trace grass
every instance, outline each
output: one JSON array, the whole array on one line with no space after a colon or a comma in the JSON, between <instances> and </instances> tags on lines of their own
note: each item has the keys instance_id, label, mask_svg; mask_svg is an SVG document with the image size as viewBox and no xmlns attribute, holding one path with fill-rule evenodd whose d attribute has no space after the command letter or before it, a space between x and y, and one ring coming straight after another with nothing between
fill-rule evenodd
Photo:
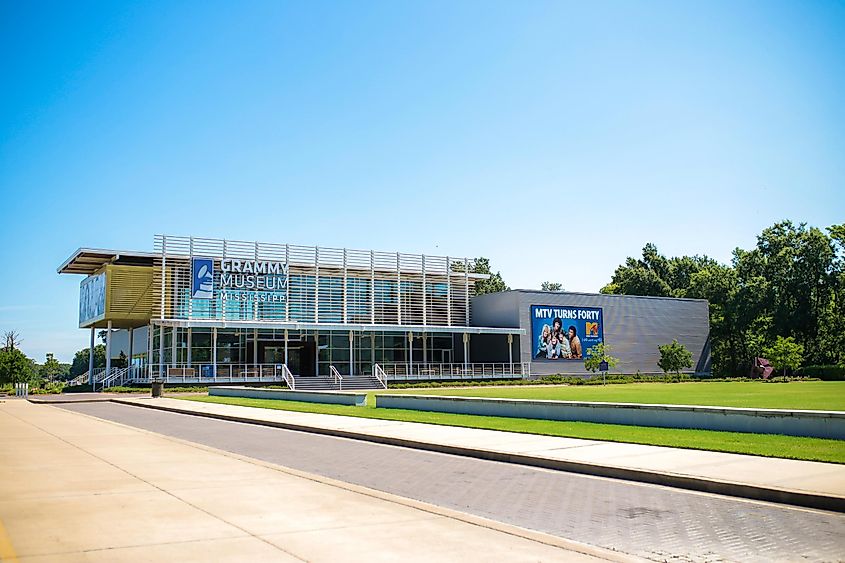
<instances>
[{"instance_id":1,"label":"grass","mask_svg":"<svg viewBox=\"0 0 845 563\"><path fill-rule=\"evenodd\" d=\"M733 382L645 383L600 386L480 387L461 389L427 389L423 388L386 390L385 393L403 393L433 395L584 401L673 404L821 410L845 410L845 382L810 381L785 383Z\"/></svg>"},{"instance_id":2,"label":"grass","mask_svg":"<svg viewBox=\"0 0 845 563\"><path fill-rule=\"evenodd\" d=\"M672 429L579 422L548 421L512 418L426 412L408 410L375 408L371 393L366 407L330 405L277 400L224 397L198 396L178 397L182 400L227 404L302 412L360 417L508 431L524 433L694 449L837 463L845 463L845 441L827 439L683 429Z\"/></svg>"}]
</instances>

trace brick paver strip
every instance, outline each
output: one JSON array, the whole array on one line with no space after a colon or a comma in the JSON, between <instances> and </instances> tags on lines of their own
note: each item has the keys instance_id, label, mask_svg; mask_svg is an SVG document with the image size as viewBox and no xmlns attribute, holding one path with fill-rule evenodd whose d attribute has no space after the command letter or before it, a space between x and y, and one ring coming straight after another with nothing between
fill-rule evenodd
<instances>
[{"instance_id":1,"label":"brick paver strip","mask_svg":"<svg viewBox=\"0 0 845 563\"><path fill-rule=\"evenodd\" d=\"M211 403L201 403L174 399L118 398L117 402L221 419L254 423L444 452L609 477L618 478L767 501L845 512L845 465L643 445L618 443L416 423L297 412Z\"/></svg>"},{"instance_id":2,"label":"brick paver strip","mask_svg":"<svg viewBox=\"0 0 845 563\"><path fill-rule=\"evenodd\" d=\"M845 556L845 515L616 480L380 444L330 436L206 418L116 404L103 403L62 406L71 409L289 467L570 539L654 560L709 561L836 561Z\"/></svg>"}]
</instances>

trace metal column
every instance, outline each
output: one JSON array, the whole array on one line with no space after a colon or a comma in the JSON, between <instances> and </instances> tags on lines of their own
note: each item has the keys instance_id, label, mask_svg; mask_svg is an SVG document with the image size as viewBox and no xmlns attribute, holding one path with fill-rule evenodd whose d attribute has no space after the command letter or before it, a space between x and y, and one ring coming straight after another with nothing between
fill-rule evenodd
<instances>
[{"instance_id":1,"label":"metal column","mask_svg":"<svg viewBox=\"0 0 845 563\"><path fill-rule=\"evenodd\" d=\"M152 375L153 344L154 336L154 326L151 322L148 326L148 340L147 373L148 379L151 379Z\"/></svg>"},{"instance_id":2,"label":"metal column","mask_svg":"<svg viewBox=\"0 0 845 563\"><path fill-rule=\"evenodd\" d=\"M107 321L106 346L106 376L110 375L111 367L111 341L112 321Z\"/></svg>"},{"instance_id":3,"label":"metal column","mask_svg":"<svg viewBox=\"0 0 845 563\"><path fill-rule=\"evenodd\" d=\"M89 357L89 385L91 385L93 390L94 381L95 351L95 329L92 325L91 330L90 340Z\"/></svg>"},{"instance_id":4,"label":"metal column","mask_svg":"<svg viewBox=\"0 0 845 563\"><path fill-rule=\"evenodd\" d=\"M165 329L163 325L159 327L159 372L158 377L163 378L164 376L164 333Z\"/></svg>"},{"instance_id":5,"label":"metal column","mask_svg":"<svg viewBox=\"0 0 845 563\"><path fill-rule=\"evenodd\" d=\"M289 333L288 329L284 329L284 364L289 368L288 364L289 360L288 353L288 345Z\"/></svg>"},{"instance_id":6,"label":"metal column","mask_svg":"<svg viewBox=\"0 0 845 563\"><path fill-rule=\"evenodd\" d=\"M350 358L350 370L349 374L350 376L354 375L354 344L353 346L354 334L350 329L349 334Z\"/></svg>"},{"instance_id":7,"label":"metal column","mask_svg":"<svg viewBox=\"0 0 845 563\"><path fill-rule=\"evenodd\" d=\"M215 326L212 330L212 376L216 381L217 375L217 329Z\"/></svg>"},{"instance_id":8,"label":"metal column","mask_svg":"<svg viewBox=\"0 0 845 563\"><path fill-rule=\"evenodd\" d=\"M187 328L187 355L186 362L188 368L191 368L192 362L192 328Z\"/></svg>"},{"instance_id":9,"label":"metal column","mask_svg":"<svg viewBox=\"0 0 845 563\"><path fill-rule=\"evenodd\" d=\"M463 333L463 344L464 358L464 362L465 368L469 363L469 333Z\"/></svg>"},{"instance_id":10,"label":"metal column","mask_svg":"<svg viewBox=\"0 0 845 563\"><path fill-rule=\"evenodd\" d=\"M177 363L177 342L178 328L174 327L171 327L171 366L175 368Z\"/></svg>"},{"instance_id":11,"label":"metal column","mask_svg":"<svg viewBox=\"0 0 845 563\"><path fill-rule=\"evenodd\" d=\"M129 368L128 377L131 381L132 377L132 361L134 350L134 328L130 327L128 330L128 340L129 338L128 351L129 351L127 365L126 367Z\"/></svg>"},{"instance_id":12,"label":"metal column","mask_svg":"<svg viewBox=\"0 0 845 563\"><path fill-rule=\"evenodd\" d=\"M413 332L409 331L407 336L408 338L408 348L409 352L408 356L409 366L409 375L411 375L413 371Z\"/></svg>"},{"instance_id":13,"label":"metal column","mask_svg":"<svg viewBox=\"0 0 845 563\"><path fill-rule=\"evenodd\" d=\"M513 374L513 337L512 333L507 335L508 349L509 361L511 372Z\"/></svg>"}]
</instances>

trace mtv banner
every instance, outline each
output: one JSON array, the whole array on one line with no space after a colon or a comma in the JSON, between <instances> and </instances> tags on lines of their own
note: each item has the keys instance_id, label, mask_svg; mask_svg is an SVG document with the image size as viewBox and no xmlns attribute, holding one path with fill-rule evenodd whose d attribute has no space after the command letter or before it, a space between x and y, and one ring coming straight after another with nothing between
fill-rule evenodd
<instances>
[{"instance_id":1,"label":"mtv banner","mask_svg":"<svg viewBox=\"0 0 845 563\"><path fill-rule=\"evenodd\" d=\"M532 330L533 356L534 360L581 360L586 356L586 352L590 347L603 342L603 320L601 308L560 306L544 306L532 305L530 313Z\"/></svg>"}]
</instances>

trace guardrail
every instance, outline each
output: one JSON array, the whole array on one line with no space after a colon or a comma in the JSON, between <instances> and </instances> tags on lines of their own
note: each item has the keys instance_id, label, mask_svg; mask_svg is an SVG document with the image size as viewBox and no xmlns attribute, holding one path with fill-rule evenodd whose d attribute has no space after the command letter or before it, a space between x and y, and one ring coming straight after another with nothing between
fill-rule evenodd
<instances>
[{"instance_id":1,"label":"guardrail","mask_svg":"<svg viewBox=\"0 0 845 563\"><path fill-rule=\"evenodd\" d=\"M330 375L335 383L338 387L338 390L342 390L343 377L333 365L330 365Z\"/></svg>"},{"instance_id":2,"label":"guardrail","mask_svg":"<svg viewBox=\"0 0 845 563\"><path fill-rule=\"evenodd\" d=\"M420 380L439 380L502 379L525 378L530 377L530 363L452 363L446 364L424 363L406 363L378 364L385 376L386 380L397 381Z\"/></svg>"},{"instance_id":3,"label":"guardrail","mask_svg":"<svg viewBox=\"0 0 845 563\"><path fill-rule=\"evenodd\" d=\"M284 364L257 364L223 363L214 364L204 363L173 363L162 366L155 364L151 366L143 379L135 381L149 382L150 378L162 380L166 383L239 383L262 382L287 382L289 387L294 377Z\"/></svg>"}]
</instances>

